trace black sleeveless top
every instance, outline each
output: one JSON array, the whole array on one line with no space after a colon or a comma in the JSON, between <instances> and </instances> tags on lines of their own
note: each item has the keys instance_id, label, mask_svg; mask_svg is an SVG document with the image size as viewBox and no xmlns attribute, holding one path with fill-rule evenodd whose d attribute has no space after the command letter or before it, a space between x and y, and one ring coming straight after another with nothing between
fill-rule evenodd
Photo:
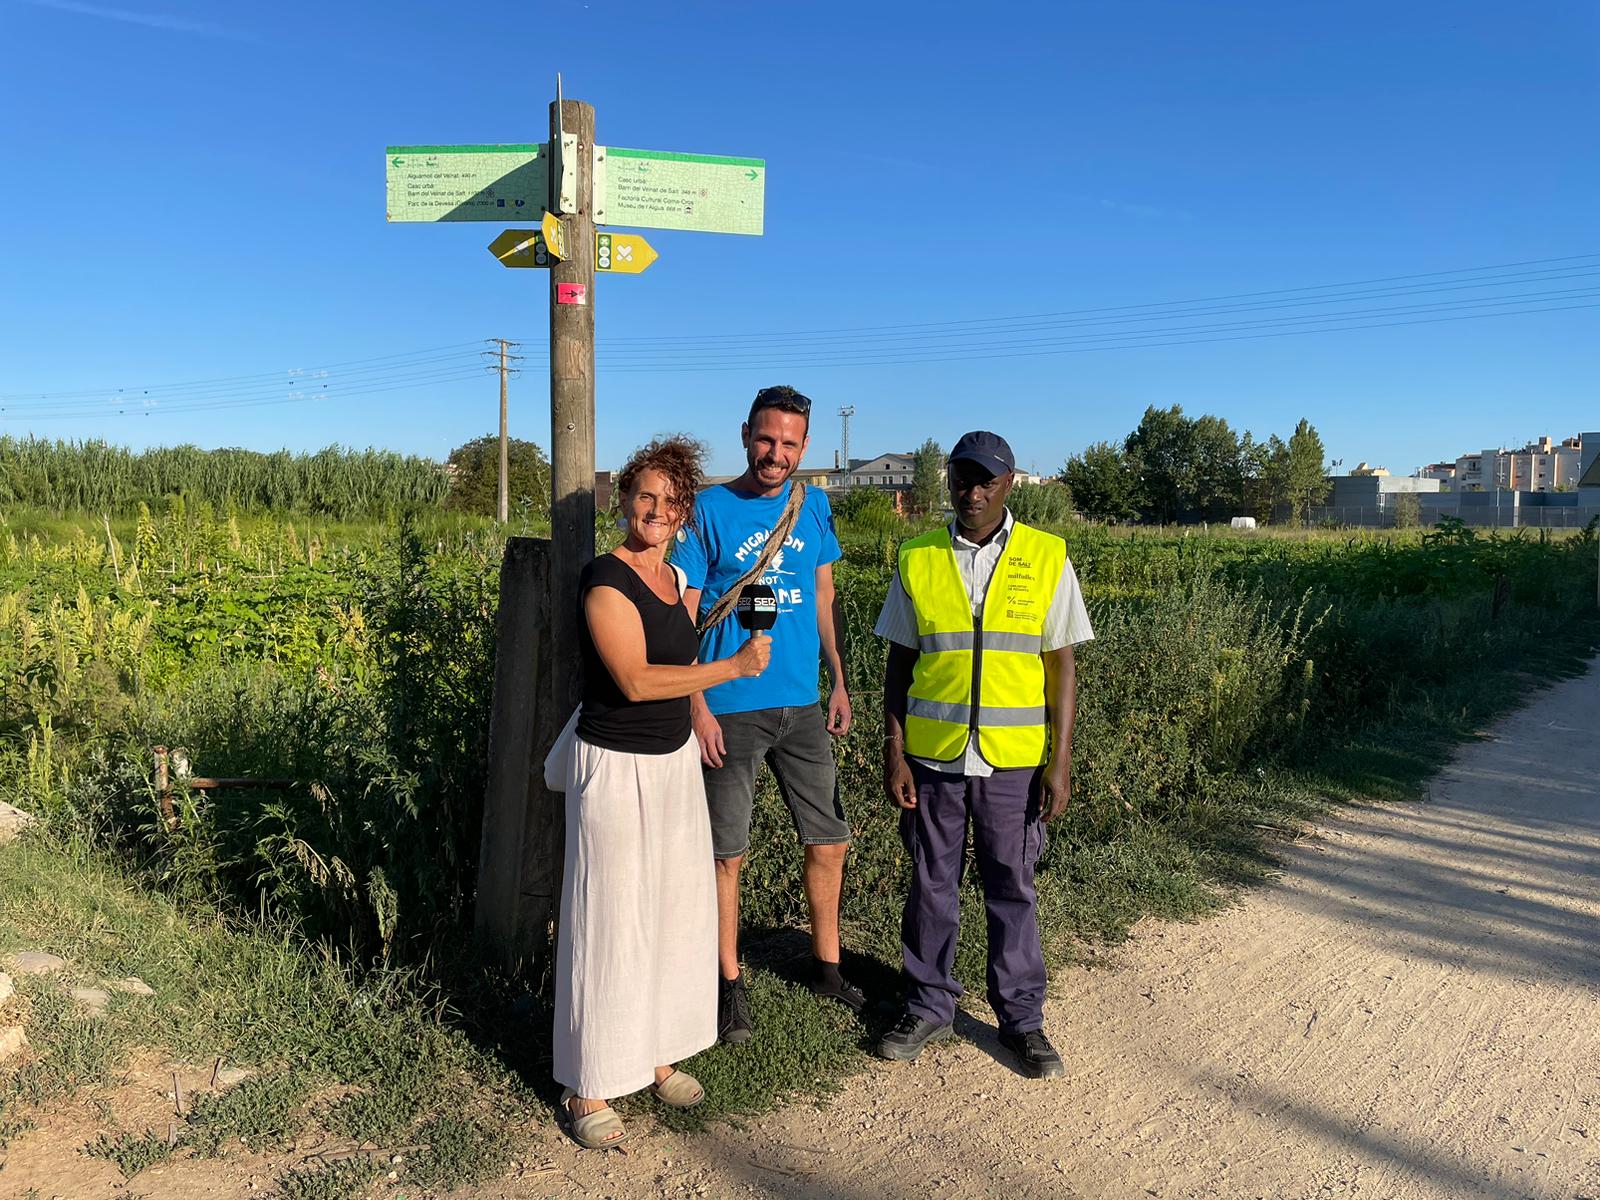
<instances>
[{"instance_id":1,"label":"black sleeveless top","mask_svg":"<svg viewBox=\"0 0 1600 1200\"><path fill-rule=\"evenodd\" d=\"M585 743L607 749L638 754L665 754L681 749L691 734L689 697L649 701L629 701L613 679L599 655L582 606L588 591L597 586L609 586L627 596L638 610L644 631L648 663L680 666L694 664L698 655L698 637L682 602L669 603L660 599L629 565L610 553L599 556L584 567L579 579L579 635L583 671L582 710L575 732Z\"/></svg>"}]
</instances>

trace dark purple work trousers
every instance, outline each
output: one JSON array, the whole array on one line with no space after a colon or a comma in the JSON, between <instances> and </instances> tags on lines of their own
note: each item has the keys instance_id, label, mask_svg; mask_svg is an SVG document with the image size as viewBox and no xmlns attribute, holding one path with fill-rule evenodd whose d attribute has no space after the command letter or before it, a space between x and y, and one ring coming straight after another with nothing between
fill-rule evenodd
<instances>
[{"instance_id":1,"label":"dark purple work trousers","mask_svg":"<svg viewBox=\"0 0 1600 1200\"><path fill-rule=\"evenodd\" d=\"M954 977L960 909L959 893L969 818L973 829L976 856L985 902L988 945L987 995L1003 1033L1020 1033L1041 1028L1046 976L1036 915L1035 867L1046 839L1037 804L1040 769L999 769L987 778L944 773L911 763L919 805L901 813L900 835L912 862L912 876L901 928L908 1009L915 1015L941 1023L952 1022L961 988Z\"/></svg>"}]
</instances>

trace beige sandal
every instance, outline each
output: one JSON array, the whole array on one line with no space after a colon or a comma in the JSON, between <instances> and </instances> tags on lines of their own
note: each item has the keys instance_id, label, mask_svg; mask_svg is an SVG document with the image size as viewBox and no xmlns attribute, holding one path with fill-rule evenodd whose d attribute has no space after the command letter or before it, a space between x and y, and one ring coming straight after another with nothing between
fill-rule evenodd
<instances>
[{"instance_id":1,"label":"beige sandal","mask_svg":"<svg viewBox=\"0 0 1600 1200\"><path fill-rule=\"evenodd\" d=\"M698 1105L705 1097L704 1087L695 1078L680 1070L675 1070L661 1082L651 1084L649 1089L658 1099L672 1107L687 1109Z\"/></svg>"},{"instance_id":2,"label":"beige sandal","mask_svg":"<svg viewBox=\"0 0 1600 1200\"><path fill-rule=\"evenodd\" d=\"M590 1149L606 1149L617 1145L625 1139L626 1133L619 1116L608 1104L590 1113L579 1115L572 1111L568 1102L578 1096L572 1088L566 1088L560 1097L560 1108L566 1119L570 1135L580 1146Z\"/></svg>"}]
</instances>

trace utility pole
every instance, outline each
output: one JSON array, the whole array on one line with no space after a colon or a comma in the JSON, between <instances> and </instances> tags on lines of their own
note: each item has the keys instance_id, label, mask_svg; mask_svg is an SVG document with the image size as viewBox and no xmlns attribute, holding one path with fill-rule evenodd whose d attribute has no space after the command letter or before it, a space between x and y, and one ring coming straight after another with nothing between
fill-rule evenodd
<instances>
[{"instance_id":1,"label":"utility pole","mask_svg":"<svg viewBox=\"0 0 1600 1200\"><path fill-rule=\"evenodd\" d=\"M507 351L508 341L499 338L499 385L500 395L499 418L499 460L497 514L498 520L502 525L509 520L509 465L507 383L508 374Z\"/></svg>"},{"instance_id":2,"label":"utility pole","mask_svg":"<svg viewBox=\"0 0 1600 1200\"><path fill-rule=\"evenodd\" d=\"M595 233L593 203L595 111L591 104L559 98L550 105L549 138L561 169L551 170L551 211L559 214L565 229L568 256L550 266L550 372L552 464L552 554L550 619L552 624L554 705L561 714L570 713L579 700L578 580L581 569L594 558L595 516L595 288ZM563 176L569 168L576 181L570 212L562 212ZM563 150L563 134L576 136L575 153L569 143Z\"/></svg>"},{"instance_id":3,"label":"utility pole","mask_svg":"<svg viewBox=\"0 0 1600 1200\"><path fill-rule=\"evenodd\" d=\"M491 348L484 352L485 356L497 359L496 368L499 375L500 404L499 409L499 434L497 516L499 523L505 524L509 517L509 445L508 422L508 378L518 370L510 364L521 360L521 356L510 353L519 343L501 338L486 339Z\"/></svg>"},{"instance_id":4,"label":"utility pole","mask_svg":"<svg viewBox=\"0 0 1600 1200\"><path fill-rule=\"evenodd\" d=\"M849 449L849 428L850 418L857 412L854 405L839 407L838 414L841 418L841 451L843 474L843 482L847 486L849 482L851 465Z\"/></svg>"}]
</instances>

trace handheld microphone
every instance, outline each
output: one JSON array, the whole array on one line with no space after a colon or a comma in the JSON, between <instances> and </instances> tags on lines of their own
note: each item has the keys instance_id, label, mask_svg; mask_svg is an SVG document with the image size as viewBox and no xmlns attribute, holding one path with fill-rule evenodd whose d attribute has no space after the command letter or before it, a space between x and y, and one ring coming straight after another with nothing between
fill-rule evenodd
<instances>
[{"instance_id":1,"label":"handheld microphone","mask_svg":"<svg viewBox=\"0 0 1600 1200\"><path fill-rule=\"evenodd\" d=\"M777 603L775 593L769 585L753 584L745 588L736 603L735 612L740 625L748 632L769 631L775 625L777 614Z\"/></svg>"}]
</instances>

